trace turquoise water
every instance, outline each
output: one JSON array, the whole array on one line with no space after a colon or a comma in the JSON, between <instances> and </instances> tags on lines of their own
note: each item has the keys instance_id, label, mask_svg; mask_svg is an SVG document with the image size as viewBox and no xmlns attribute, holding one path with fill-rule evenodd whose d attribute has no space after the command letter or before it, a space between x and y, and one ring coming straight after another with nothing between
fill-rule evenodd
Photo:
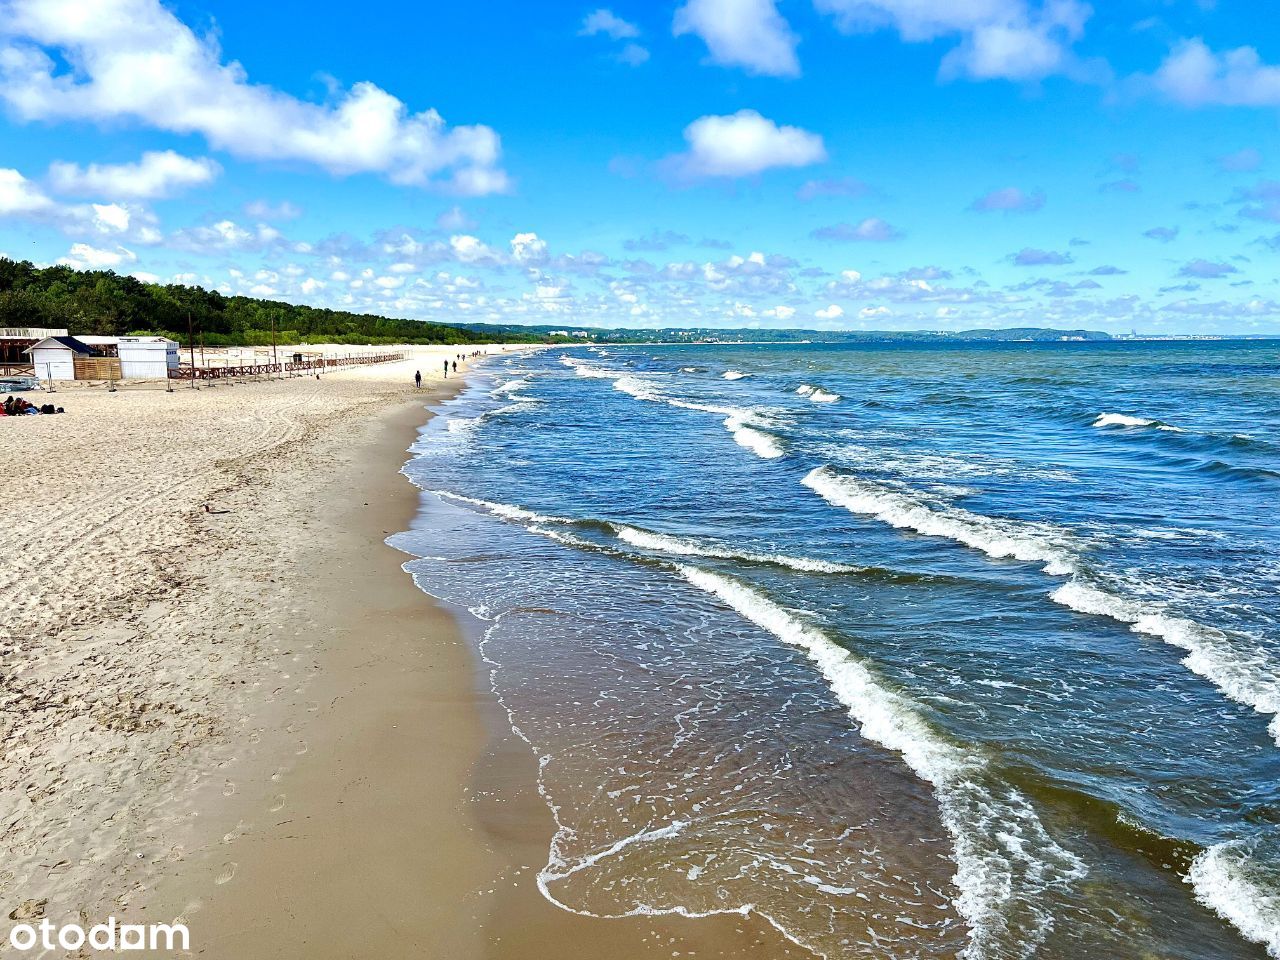
<instances>
[{"instance_id":1,"label":"turquoise water","mask_svg":"<svg viewBox=\"0 0 1280 960\"><path fill-rule=\"evenodd\" d=\"M820 957L1280 957L1280 413L1280 349L1267 343L1236 343L913 345L580 348L493 360L426 430L406 471L429 495L418 527L395 542L421 558L408 565L423 589L471 611L483 626L482 652L514 726L540 758L541 788L560 825L539 882L553 901L584 914L753 912Z\"/></svg>"}]
</instances>

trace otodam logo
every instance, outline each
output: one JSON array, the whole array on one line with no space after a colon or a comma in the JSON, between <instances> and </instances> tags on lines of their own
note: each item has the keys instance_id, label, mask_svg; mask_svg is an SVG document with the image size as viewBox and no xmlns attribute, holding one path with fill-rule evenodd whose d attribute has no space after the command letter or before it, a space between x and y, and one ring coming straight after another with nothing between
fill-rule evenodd
<instances>
[{"instance_id":1,"label":"otodam logo","mask_svg":"<svg viewBox=\"0 0 1280 960\"><path fill-rule=\"evenodd\" d=\"M106 922L94 925L87 930L76 924L56 925L48 919L42 919L38 924L18 923L9 931L9 945L16 951L47 950L58 948L65 950L78 950L86 946L94 950L117 952L138 950L189 951L189 932L184 924L120 924L111 916Z\"/></svg>"}]
</instances>

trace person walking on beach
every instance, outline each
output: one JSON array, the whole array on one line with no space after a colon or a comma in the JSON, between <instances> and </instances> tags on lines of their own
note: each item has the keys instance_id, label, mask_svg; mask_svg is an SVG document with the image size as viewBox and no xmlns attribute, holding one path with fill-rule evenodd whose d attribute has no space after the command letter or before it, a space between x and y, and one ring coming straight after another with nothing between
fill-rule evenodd
<instances>
[{"instance_id":1,"label":"person walking on beach","mask_svg":"<svg viewBox=\"0 0 1280 960\"><path fill-rule=\"evenodd\" d=\"M454 360L452 365L453 369L453 372L456 373L457 371L457 364L456 360Z\"/></svg>"},{"instance_id":2,"label":"person walking on beach","mask_svg":"<svg viewBox=\"0 0 1280 960\"><path fill-rule=\"evenodd\" d=\"M415 377L414 375L416 389L420 389L422 379L420 371L415 371Z\"/></svg>"},{"instance_id":3,"label":"person walking on beach","mask_svg":"<svg viewBox=\"0 0 1280 960\"><path fill-rule=\"evenodd\" d=\"M444 375L446 379L448 377L449 367L449 362L446 358L443 362L444 364Z\"/></svg>"}]
</instances>

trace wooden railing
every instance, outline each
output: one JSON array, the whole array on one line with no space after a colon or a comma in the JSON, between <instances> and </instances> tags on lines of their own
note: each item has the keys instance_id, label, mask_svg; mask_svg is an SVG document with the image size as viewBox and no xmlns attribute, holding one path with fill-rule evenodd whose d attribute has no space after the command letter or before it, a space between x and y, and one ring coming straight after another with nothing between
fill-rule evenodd
<instances>
[{"instance_id":1,"label":"wooden railing","mask_svg":"<svg viewBox=\"0 0 1280 960\"><path fill-rule=\"evenodd\" d=\"M169 370L169 378L181 380L212 380L244 377L286 375L299 375L351 366L399 361L406 357L403 352L385 354L314 358L309 360L221 367L181 365Z\"/></svg>"}]
</instances>

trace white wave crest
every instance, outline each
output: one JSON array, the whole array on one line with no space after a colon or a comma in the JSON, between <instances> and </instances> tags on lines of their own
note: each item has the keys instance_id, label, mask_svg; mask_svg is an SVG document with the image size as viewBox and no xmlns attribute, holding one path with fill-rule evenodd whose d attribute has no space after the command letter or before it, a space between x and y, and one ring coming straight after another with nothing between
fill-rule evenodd
<instances>
[{"instance_id":1,"label":"white wave crest","mask_svg":"<svg viewBox=\"0 0 1280 960\"><path fill-rule=\"evenodd\" d=\"M1024 522L992 518L955 507L936 509L892 488L851 477L838 476L826 467L818 467L805 476L803 483L831 503L857 514L869 515L900 529L910 529L922 534L946 538L981 551L994 558L1011 558L1023 561L1044 563L1046 572L1057 575L1071 574L1077 568L1078 559L1066 545L1064 533Z\"/></svg>"},{"instance_id":2,"label":"white wave crest","mask_svg":"<svg viewBox=\"0 0 1280 960\"><path fill-rule=\"evenodd\" d=\"M813 386L807 384L803 384L794 391L800 396L807 396L813 393L815 389Z\"/></svg>"},{"instance_id":3,"label":"white wave crest","mask_svg":"<svg viewBox=\"0 0 1280 960\"><path fill-rule=\"evenodd\" d=\"M1193 861L1187 877L1195 892L1197 899L1235 927L1246 939L1261 944L1273 958L1280 958L1280 896L1274 885L1265 885L1256 878L1261 869L1241 844L1220 844L1206 850Z\"/></svg>"},{"instance_id":4,"label":"white wave crest","mask_svg":"<svg viewBox=\"0 0 1280 960\"><path fill-rule=\"evenodd\" d=\"M1163 423L1157 420L1116 413L1109 413L1103 412L1091 425L1097 428L1119 427L1124 428L1141 428L1150 427L1169 432L1185 432L1180 428Z\"/></svg>"},{"instance_id":5,"label":"white wave crest","mask_svg":"<svg viewBox=\"0 0 1280 960\"><path fill-rule=\"evenodd\" d=\"M749 376L746 373L734 370L729 370L722 375L724 379L732 381L738 380Z\"/></svg>"},{"instance_id":6,"label":"white wave crest","mask_svg":"<svg viewBox=\"0 0 1280 960\"><path fill-rule=\"evenodd\" d=\"M1238 636L1168 613L1158 605L1127 599L1095 586L1074 579L1055 590L1051 596L1054 601L1078 612L1110 618L1130 625L1134 632L1155 636L1188 653L1182 662L1191 671L1208 680L1231 700L1273 717L1267 730L1280 746L1280 671L1265 652L1250 644L1247 637Z\"/></svg>"},{"instance_id":7,"label":"white wave crest","mask_svg":"<svg viewBox=\"0 0 1280 960\"><path fill-rule=\"evenodd\" d=\"M489 513L502 518L525 522L571 524L572 519L542 514L517 506L490 501L459 494L449 491L436 489L427 491L437 497L478 507Z\"/></svg>"},{"instance_id":8,"label":"white wave crest","mask_svg":"<svg viewBox=\"0 0 1280 960\"><path fill-rule=\"evenodd\" d=\"M720 599L744 618L805 653L815 663L866 738L899 753L913 772L934 786L943 823L952 838L957 869L954 882L961 893L955 905L970 927L970 941L964 956L977 959L1008 950L1012 939L1027 956L1052 928L1052 917L1038 905L1041 890L1071 883L1085 875L1084 862L1049 838L1029 804L1017 791L1006 787L986 788L978 781L985 765L982 759L943 739L919 716L912 702L887 688L851 653L762 594L734 580L693 567L681 566L680 571L691 584Z\"/></svg>"},{"instance_id":9,"label":"white wave crest","mask_svg":"<svg viewBox=\"0 0 1280 960\"><path fill-rule=\"evenodd\" d=\"M840 395L828 392L819 388L813 390L809 397L812 402L819 403L834 403L841 399Z\"/></svg>"},{"instance_id":10,"label":"white wave crest","mask_svg":"<svg viewBox=\"0 0 1280 960\"><path fill-rule=\"evenodd\" d=\"M752 451L764 459L776 459L784 456L784 451L775 437L756 428L746 425L741 416L731 416L724 421L724 425L732 434L735 441L741 446Z\"/></svg>"},{"instance_id":11,"label":"white wave crest","mask_svg":"<svg viewBox=\"0 0 1280 960\"><path fill-rule=\"evenodd\" d=\"M737 550L716 544L662 534L627 526L619 526L616 532L617 538L636 547L678 556L697 556L746 560L752 562L769 563L805 572L834 573L859 573L863 568L813 559Z\"/></svg>"}]
</instances>

